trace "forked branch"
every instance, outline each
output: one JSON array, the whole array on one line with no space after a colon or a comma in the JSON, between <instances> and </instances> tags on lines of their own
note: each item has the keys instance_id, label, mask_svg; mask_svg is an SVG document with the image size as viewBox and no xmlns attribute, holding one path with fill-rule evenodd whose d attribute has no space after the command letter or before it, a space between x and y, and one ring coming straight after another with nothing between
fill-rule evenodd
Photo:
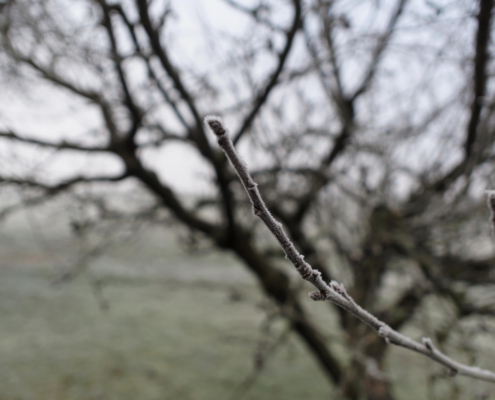
<instances>
[{"instance_id":1,"label":"forked branch","mask_svg":"<svg viewBox=\"0 0 495 400\"><path fill-rule=\"evenodd\" d=\"M393 329L357 304L346 291L343 285L335 281L327 283L322 279L320 272L314 269L304 260L304 256L299 253L279 222L271 215L262 198L255 182L251 176L246 165L237 152L231 139L228 131L223 124L221 118L214 116L209 116L204 119L206 124L217 137L219 145L226 155L239 177L253 206L253 213L261 219L279 242L286 255L286 258L290 260L303 279L313 284L317 290L308 294L315 301L328 300L347 311L377 331L387 342L422 354L447 367L451 375L459 374L495 383L495 372L462 364L450 358L435 347L430 338L423 338L422 342L415 341Z\"/></svg>"}]
</instances>

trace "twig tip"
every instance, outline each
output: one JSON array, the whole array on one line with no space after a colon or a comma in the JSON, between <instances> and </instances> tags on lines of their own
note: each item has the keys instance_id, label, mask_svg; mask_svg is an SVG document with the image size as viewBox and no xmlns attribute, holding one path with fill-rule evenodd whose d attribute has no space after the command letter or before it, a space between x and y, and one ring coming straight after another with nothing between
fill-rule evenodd
<instances>
[{"instance_id":1,"label":"twig tip","mask_svg":"<svg viewBox=\"0 0 495 400\"><path fill-rule=\"evenodd\" d=\"M223 119L219 116L211 115L209 115L204 118L205 125L206 124L218 138L228 133L227 129L224 126Z\"/></svg>"}]
</instances>

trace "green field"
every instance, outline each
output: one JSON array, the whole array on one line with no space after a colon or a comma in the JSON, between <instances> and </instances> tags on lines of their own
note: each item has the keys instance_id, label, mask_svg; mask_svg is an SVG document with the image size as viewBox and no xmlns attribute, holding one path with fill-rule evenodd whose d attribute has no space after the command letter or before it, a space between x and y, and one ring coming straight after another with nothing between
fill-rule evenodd
<instances>
[{"instance_id":1,"label":"green field","mask_svg":"<svg viewBox=\"0 0 495 400\"><path fill-rule=\"evenodd\" d=\"M54 399L229 399L253 370L253 354L265 335L260 330L266 314L262 308L263 300L252 278L231 258L218 254L187 256L170 233L147 230L140 239L121 243L90 263L92 274L103 279L102 297L109 306L108 310L101 310L101 300L95 294L87 274L83 274L72 282L54 285L53 281L58 272L70 266L71 254L77 254L80 248L61 227L50 227L41 234L18 220L15 229L8 225L2 227L0 269L0 399ZM322 398L328 395L328 384L312 360L294 338L290 338L269 363L245 398L255 399L317 397ZM280 322L272 327L275 338L281 326Z\"/></svg>"},{"instance_id":2,"label":"green field","mask_svg":"<svg viewBox=\"0 0 495 400\"><path fill-rule=\"evenodd\" d=\"M276 320L268 334L263 329L267 305L251 276L233 259L223 254L214 253L186 254L172 232L149 229L140 232L133 240L122 242L89 262L90 269L71 282L54 285L53 280L82 249L62 226L50 225L41 231L22 221L14 224L3 224L0 236L0 400L47 400L86 399L103 400L228 399L239 398L236 392L253 370L253 357L262 339L274 340L284 328L284 321ZM333 399L329 385L313 360L294 336L289 336L245 394L244 399ZM431 399L426 383L430 374L439 370L427 360L399 349L391 353L389 375L396 384L395 391L400 399ZM486 386L463 378L456 378L463 393L470 393L469 397ZM102 292L96 292L90 276L102 281ZM326 305L312 304L315 313Z\"/></svg>"}]
</instances>

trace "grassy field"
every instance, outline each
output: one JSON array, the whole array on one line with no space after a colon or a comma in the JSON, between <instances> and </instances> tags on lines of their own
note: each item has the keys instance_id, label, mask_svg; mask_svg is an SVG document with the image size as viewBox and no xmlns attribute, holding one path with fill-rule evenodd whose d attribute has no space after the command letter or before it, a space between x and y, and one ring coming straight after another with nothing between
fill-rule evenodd
<instances>
[{"instance_id":1,"label":"grassy field","mask_svg":"<svg viewBox=\"0 0 495 400\"><path fill-rule=\"evenodd\" d=\"M260 328L266 314L261 308L262 299L252 278L230 258L220 254L186 256L170 233L147 232L142 239L111 248L108 253L94 261L91 266L93 273L104 279L103 298L109 305L109 310L103 311L86 274L69 283L54 285L53 278L69 263L71 254L77 254L78 247L61 227L51 227L43 232L43 238L33 233L30 226L17 220L15 229L3 225L0 237L0 400L120 399L229 399L253 369L253 355L262 336ZM326 398L330 387L313 361L294 338L290 338L271 361L248 393L245 399L302 398Z\"/></svg>"},{"instance_id":2,"label":"grassy field","mask_svg":"<svg viewBox=\"0 0 495 400\"><path fill-rule=\"evenodd\" d=\"M259 327L264 314L253 305L254 297L241 302L231 302L227 291L206 289L194 284L189 291L157 282L129 282L122 279L118 285L106 288L104 293L110 304L109 312L100 311L87 283L82 279L58 289L51 287L47 276L41 273L28 273L11 268L2 268L0 278L0 311L1 315L0 336L0 399L23 399L227 399L252 368L252 356L260 336ZM328 390L327 384L314 364L293 340L291 345L282 349L247 398L258 399L283 398L324 397Z\"/></svg>"},{"instance_id":3,"label":"grassy field","mask_svg":"<svg viewBox=\"0 0 495 400\"><path fill-rule=\"evenodd\" d=\"M71 282L54 286L56 273L70 264L71 258L81 250L63 226L40 224L47 227L41 231L33 228L32 221L17 220L14 225L2 225L0 233L0 400L118 400L163 400L168 399L229 400L253 369L253 356L264 334L260 330L267 315L262 306L264 302L252 277L230 257L219 253L188 256L176 242L174 233L149 230L137 235L138 239L115 246L90 263L90 272L104 282L101 296L96 294L86 273ZM246 394L244 399L333 399L329 385L313 360L295 337L290 336ZM431 372L438 370L425 359L399 350L392 352L388 370L398 396L402 400L432 398L425 385ZM468 399L485 386L462 378L458 381ZM280 321L273 326L274 335L283 327ZM102 302L109 304L108 310L101 310ZM314 304L315 313L324 305Z\"/></svg>"}]
</instances>

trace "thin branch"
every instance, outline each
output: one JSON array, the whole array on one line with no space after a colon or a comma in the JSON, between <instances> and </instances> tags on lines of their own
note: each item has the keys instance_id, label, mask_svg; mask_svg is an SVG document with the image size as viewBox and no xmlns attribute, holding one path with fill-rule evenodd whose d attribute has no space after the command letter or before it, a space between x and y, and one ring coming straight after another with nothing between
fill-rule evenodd
<instances>
[{"instance_id":1,"label":"thin branch","mask_svg":"<svg viewBox=\"0 0 495 400\"><path fill-rule=\"evenodd\" d=\"M250 8L237 2L233 0L224 0L226 3L237 10L250 16L256 20L256 22L261 24L276 32L285 32L284 28L273 23L266 18L262 17L264 6L261 4L253 8Z\"/></svg>"},{"instance_id":2,"label":"thin branch","mask_svg":"<svg viewBox=\"0 0 495 400\"><path fill-rule=\"evenodd\" d=\"M211 164L215 171L220 191L222 196L224 213L228 228L228 236L227 241L235 241L237 234L237 229L235 217L235 203L233 194L223 165L217 161L217 158L212 149L206 135L202 121L193 96L186 87L182 79L180 72L173 64L168 55L166 48L161 43L159 32L154 25L150 16L149 3L147 0L136 0L136 4L138 9L141 24L147 34L151 47L158 58L162 67L172 81L176 90L180 93L181 97L188 107L194 119L196 127L189 130L189 138L195 142L200 152Z\"/></svg>"},{"instance_id":3,"label":"thin branch","mask_svg":"<svg viewBox=\"0 0 495 400\"><path fill-rule=\"evenodd\" d=\"M0 131L0 138L3 138L15 141L20 142L36 145L53 149L57 150L64 149L92 152L107 152L111 150L106 147L98 147L81 145L74 143L68 142L64 140L58 143L48 142L43 141L38 139L23 137L20 136L10 130L6 131Z\"/></svg>"},{"instance_id":4,"label":"thin branch","mask_svg":"<svg viewBox=\"0 0 495 400\"><path fill-rule=\"evenodd\" d=\"M141 123L145 112L137 105L131 92L129 85L122 63L123 58L119 53L117 45L117 41L110 14L112 9L106 2L105 0L97 0L101 7L103 16L102 23L107 33L111 47L111 58L113 62L115 70L118 76L119 80L124 96L123 102L129 111L132 122L132 124L127 133L127 140L132 143Z\"/></svg>"},{"instance_id":5,"label":"thin branch","mask_svg":"<svg viewBox=\"0 0 495 400\"><path fill-rule=\"evenodd\" d=\"M151 147L155 147L159 146L166 141L178 141L188 143L190 143L190 139L188 137L182 136L178 134L170 132L165 129L161 123L153 123L155 124L144 125L143 127L148 130L158 133L158 137L152 140L137 144L138 148Z\"/></svg>"},{"instance_id":6,"label":"thin branch","mask_svg":"<svg viewBox=\"0 0 495 400\"><path fill-rule=\"evenodd\" d=\"M132 39L135 48L136 54L142 58L146 65L148 71L148 75L155 84L161 95L170 106L181 123L188 132L191 129L182 113L179 109L177 105L172 99L158 77L155 73L151 64L151 57L145 53L138 39L136 32L136 23L132 23L131 21L120 4L113 4L108 6L120 15Z\"/></svg>"},{"instance_id":7,"label":"thin branch","mask_svg":"<svg viewBox=\"0 0 495 400\"><path fill-rule=\"evenodd\" d=\"M335 104L342 124L340 132L335 138L332 146L328 152L322 159L320 163L320 170L326 171L345 150L356 127L355 122L354 97L346 95L342 82L339 64L336 53L333 37L333 25L324 17L322 35L328 48L332 74L330 75L325 72L316 47L312 42L308 29L304 30L306 43L308 50L319 77L320 81L329 100ZM328 177L320 176L313 179L313 185L304 196L300 199L298 207L293 216L294 220L300 222L305 216L320 190L325 187L330 180ZM323 14L328 14L329 10L324 8ZM329 5L321 5L325 7Z\"/></svg>"},{"instance_id":8,"label":"thin branch","mask_svg":"<svg viewBox=\"0 0 495 400\"><path fill-rule=\"evenodd\" d=\"M253 207L253 213L261 219L276 238L286 254L286 258L290 260L303 279L311 283L316 287L317 291L308 294L315 301L328 300L347 311L378 332L387 342L422 354L447 367L452 375L459 374L495 383L495 372L462 364L450 358L434 347L430 339L425 337L421 343L398 332L359 306L347 292L342 284L332 281L328 284L322 279L320 272L315 270L305 261L303 256L298 252L279 222L275 220L267 208L260 194L256 184L249 173L247 166L237 153L229 134L219 117L209 116L205 118L205 122L217 137L218 143L237 173L248 195Z\"/></svg>"},{"instance_id":9,"label":"thin branch","mask_svg":"<svg viewBox=\"0 0 495 400\"><path fill-rule=\"evenodd\" d=\"M249 128L265 102L266 102L271 92L278 82L279 77L283 70L290 52L293 46L294 39L297 32L301 26L301 17L302 9L300 0L293 0L294 10L294 16L291 28L286 32L286 43L284 48L277 58L279 58L277 66L270 76L270 78L262 91L261 90L254 102L254 106L244 120L239 130L233 139L236 144Z\"/></svg>"},{"instance_id":10,"label":"thin branch","mask_svg":"<svg viewBox=\"0 0 495 400\"><path fill-rule=\"evenodd\" d=\"M338 59L334 41L334 29L335 24L332 18L328 18L330 11L331 4L321 4L324 2L320 2L319 6L321 7L320 12L322 22L323 30L320 34L323 38L328 48L331 68L333 74L334 84L336 88L331 88L331 94L338 107L341 107L342 100L346 98L341 75L340 64ZM306 42L310 53L314 61L318 66L319 75L321 79L326 81L325 76L327 75L324 71L318 56L316 48L313 45L309 36L309 32L306 31Z\"/></svg>"},{"instance_id":11,"label":"thin branch","mask_svg":"<svg viewBox=\"0 0 495 400\"><path fill-rule=\"evenodd\" d=\"M126 155L123 159L126 164L128 174L135 177L139 180L153 193L157 196L176 218L184 223L188 226L206 234L213 238L218 238L218 226L196 215L183 205L172 188L163 183L154 171L145 167L139 158L134 152Z\"/></svg>"},{"instance_id":12,"label":"thin branch","mask_svg":"<svg viewBox=\"0 0 495 400\"><path fill-rule=\"evenodd\" d=\"M58 86L62 87L79 96L86 99L95 104L100 108L101 112L110 136L110 141L112 145L119 139L119 131L112 115L112 111L111 107L101 94L89 89L83 88L57 74L54 70L44 66L33 59L23 55L10 46L8 46L7 49L16 61L28 65L36 71L41 74L42 78Z\"/></svg>"},{"instance_id":13,"label":"thin branch","mask_svg":"<svg viewBox=\"0 0 495 400\"><path fill-rule=\"evenodd\" d=\"M307 28L305 27L309 24L307 22L304 26L304 35L309 54L311 57L313 66L318 74L321 83L325 93L330 101L334 101L338 107L337 97L338 93L343 93L337 90L329 84L328 79L328 74L324 71L322 67L322 63L318 55L317 47L313 43L310 36ZM335 64L333 64L334 68L332 69L334 80L336 79L335 71ZM340 88L336 81L335 83L336 88ZM329 40L331 44L331 36ZM331 49L330 50L332 55Z\"/></svg>"},{"instance_id":14,"label":"thin branch","mask_svg":"<svg viewBox=\"0 0 495 400\"><path fill-rule=\"evenodd\" d=\"M115 182L123 180L129 176L127 173L122 173L124 174L113 176L97 176L93 177L77 176L62 182L55 185L49 185L39 182L32 180L24 179L8 178L0 176L0 184L13 184L17 185L24 186L41 189L47 192L47 194L55 194L60 192L76 184L80 183L103 182Z\"/></svg>"},{"instance_id":15,"label":"thin branch","mask_svg":"<svg viewBox=\"0 0 495 400\"><path fill-rule=\"evenodd\" d=\"M17 211L26 207L38 205L52 197L73 186L80 183L101 182L116 182L124 179L128 176L125 172L124 174L116 176L79 177L75 177L59 183L55 185L49 185L38 182L32 180L0 177L0 185L7 184L29 187L44 190L43 194L25 200L5 208L0 211L0 220Z\"/></svg>"},{"instance_id":16,"label":"thin branch","mask_svg":"<svg viewBox=\"0 0 495 400\"><path fill-rule=\"evenodd\" d=\"M420 193L412 196L409 214L417 213L420 209L424 208L429 198L433 192L445 192L451 184L464 174L468 175L473 171L474 167L484 161L480 154L480 149L475 146L477 139L482 109L488 81L487 68L490 57L489 52L491 26L493 22L493 0L481 0L477 16L478 24L476 39L476 52L474 57L473 92L473 98L471 108L470 119L467 127L466 138L464 145L464 158L454 167L447 173L427 187L421 189Z\"/></svg>"},{"instance_id":17,"label":"thin branch","mask_svg":"<svg viewBox=\"0 0 495 400\"><path fill-rule=\"evenodd\" d=\"M149 2L145 0L136 0L136 1L141 23L149 39L152 50L159 60L163 68L172 81L176 90L180 93L181 97L187 105L196 123L199 133L201 133L202 128L200 115L194 99L185 86L178 70L172 63L164 46L162 46L159 33L152 21L149 12ZM207 140L200 135L200 139L206 143L200 143L204 146L209 147Z\"/></svg>"},{"instance_id":18,"label":"thin branch","mask_svg":"<svg viewBox=\"0 0 495 400\"><path fill-rule=\"evenodd\" d=\"M381 37L376 47L373 52L372 58L367 71L362 82L351 98L354 100L366 91L369 87L373 79L380 61L393 33L399 19L405 7L407 0L399 0L396 8L390 20L387 28L385 32Z\"/></svg>"},{"instance_id":19,"label":"thin branch","mask_svg":"<svg viewBox=\"0 0 495 400\"><path fill-rule=\"evenodd\" d=\"M465 146L465 159L470 157L476 140L479 122L483 105L484 98L487 87L487 67L490 56L489 55L490 30L493 6L494 0L481 0L478 16L478 28L476 40L476 53L474 61L474 72L473 76L474 86L474 94L471 109L471 117L469 122Z\"/></svg>"},{"instance_id":20,"label":"thin branch","mask_svg":"<svg viewBox=\"0 0 495 400\"><path fill-rule=\"evenodd\" d=\"M188 132L192 129L187 122L186 119L180 110L177 104L171 97L155 72L152 67L150 58L143 56L143 60L144 59L147 66L148 74L151 79L155 84L157 89L165 100L170 106L174 112L174 113L183 126Z\"/></svg>"}]
</instances>

